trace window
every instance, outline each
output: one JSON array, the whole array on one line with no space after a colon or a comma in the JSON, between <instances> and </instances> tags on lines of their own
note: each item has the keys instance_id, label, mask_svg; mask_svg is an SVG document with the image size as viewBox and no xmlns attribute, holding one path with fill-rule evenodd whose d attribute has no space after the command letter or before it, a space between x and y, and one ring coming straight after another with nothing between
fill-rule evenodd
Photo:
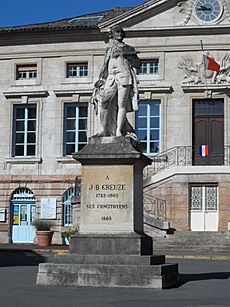
<instances>
[{"instance_id":1,"label":"window","mask_svg":"<svg viewBox=\"0 0 230 307\"><path fill-rule=\"evenodd\" d=\"M13 156L25 156L23 157L31 156L35 156L36 142L36 107L35 103L30 105L14 105L13 116L13 147L12 145L13 153L12 151Z\"/></svg>"},{"instance_id":2,"label":"window","mask_svg":"<svg viewBox=\"0 0 230 307\"><path fill-rule=\"evenodd\" d=\"M35 64L33 65L17 65L16 68L16 80L32 79L37 78L37 65Z\"/></svg>"},{"instance_id":3,"label":"window","mask_svg":"<svg viewBox=\"0 0 230 307\"><path fill-rule=\"evenodd\" d=\"M84 147L87 143L87 125L88 111L88 107L87 103L79 103L77 104L65 104L64 109L64 155L70 155L75 152L77 152Z\"/></svg>"},{"instance_id":4,"label":"window","mask_svg":"<svg viewBox=\"0 0 230 307\"><path fill-rule=\"evenodd\" d=\"M88 75L88 63L68 63L67 66L67 78L76 78L87 77Z\"/></svg>"},{"instance_id":5,"label":"window","mask_svg":"<svg viewBox=\"0 0 230 307\"><path fill-rule=\"evenodd\" d=\"M143 153L151 155L159 152L160 144L160 100L144 100L139 102L139 110L136 115L136 131L139 138L141 142L141 149Z\"/></svg>"},{"instance_id":6,"label":"window","mask_svg":"<svg viewBox=\"0 0 230 307\"><path fill-rule=\"evenodd\" d=\"M137 74L141 75L158 74L159 68L159 59L155 59L153 60L141 60L141 65L137 72Z\"/></svg>"},{"instance_id":7,"label":"window","mask_svg":"<svg viewBox=\"0 0 230 307\"><path fill-rule=\"evenodd\" d=\"M73 224L73 205L75 202L75 198L78 198L79 200L80 194L80 186L70 187L64 194L63 197L63 226L71 226L74 224L77 224L77 220Z\"/></svg>"}]
</instances>

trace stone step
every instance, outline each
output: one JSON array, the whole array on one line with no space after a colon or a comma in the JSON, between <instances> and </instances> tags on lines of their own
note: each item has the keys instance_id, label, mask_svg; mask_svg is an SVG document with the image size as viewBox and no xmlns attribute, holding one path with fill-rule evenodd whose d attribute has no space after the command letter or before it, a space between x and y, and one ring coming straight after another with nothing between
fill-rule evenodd
<instances>
[{"instance_id":1,"label":"stone step","mask_svg":"<svg viewBox=\"0 0 230 307\"><path fill-rule=\"evenodd\" d=\"M122 287L145 288L167 288L173 286L178 280L178 268L177 264L151 265L115 265L93 264L71 264L45 263L39 265L39 271L37 275L37 284L40 285L76 286L101 287Z\"/></svg>"},{"instance_id":2,"label":"stone step","mask_svg":"<svg viewBox=\"0 0 230 307\"><path fill-rule=\"evenodd\" d=\"M221 244L214 242L210 243L208 242L205 244L194 243L186 242L162 242L158 241L160 242L154 242L153 245L153 249L155 246L155 248L159 246L159 247L166 246L178 246L176 247L184 246L188 247L190 246L197 247L202 246L200 247L209 246L226 247L230 247L230 242L225 242Z\"/></svg>"},{"instance_id":3,"label":"stone step","mask_svg":"<svg viewBox=\"0 0 230 307\"><path fill-rule=\"evenodd\" d=\"M159 251L169 250L174 251L184 250L191 251L230 251L230 244L229 233L220 233L198 232L178 233L176 231L174 235L167 235L165 238L161 237L153 238L153 248L154 252Z\"/></svg>"},{"instance_id":4,"label":"stone step","mask_svg":"<svg viewBox=\"0 0 230 307\"><path fill-rule=\"evenodd\" d=\"M134 255L84 255L70 254L68 255L55 255L54 259L54 263L64 263L69 264L67 263L80 264L89 264L87 263L94 264L117 265L156 265L165 264L165 256L161 255L142 256Z\"/></svg>"},{"instance_id":5,"label":"stone step","mask_svg":"<svg viewBox=\"0 0 230 307\"><path fill-rule=\"evenodd\" d=\"M194 238L199 237L218 237L216 238L223 237L228 238L230 237L230 233L228 232L198 232L200 231L194 232L189 231L185 232L180 232L176 231L172 234L167 235L167 236L172 237L190 237Z\"/></svg>"}]
</instances>

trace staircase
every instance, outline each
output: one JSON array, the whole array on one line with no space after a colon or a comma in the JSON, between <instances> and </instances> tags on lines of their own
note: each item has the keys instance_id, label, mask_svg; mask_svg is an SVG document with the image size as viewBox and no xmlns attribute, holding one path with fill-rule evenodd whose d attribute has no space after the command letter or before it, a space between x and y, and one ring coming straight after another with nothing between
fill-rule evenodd
<instances>
[{"instance_id":1,"label":"staircase","mask_svg":"<svg viewBox=\"0 0 230 307\"><path fill-rule=\"evenodd\" d=\"M176 254L180 255L181 254L195 254L210 253L229 252L230 256L230 232L223 233L219 232L176 232L173 234L168 234L164 237L153 237L153 248L154 254Z\"/></svg>"}]
</instances>

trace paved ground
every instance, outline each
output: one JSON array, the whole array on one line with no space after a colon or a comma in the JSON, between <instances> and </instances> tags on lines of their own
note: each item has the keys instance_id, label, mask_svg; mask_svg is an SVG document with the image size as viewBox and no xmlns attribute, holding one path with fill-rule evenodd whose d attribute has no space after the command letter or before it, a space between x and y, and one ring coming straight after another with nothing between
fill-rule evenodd
<instances>
[{"instance_id":1,"label":"paved ground","mask_svg":"<svg viewBox=\"0 0 230 307\"><path fill-rule=\"evenodd\" d=\"M176 262L179 264L180 278L180 282L176 288L164 290L134 289L110 288L84 288L62 287L46 287L36 286L36 280L37 268L36 261L42 260L42 255L34 250L6 251L0 248L0 307L90 307L159 307L165 307L216 306L230 306L230 260L222 260L174 259L170 258L168 262Z\"/></svg>"}]
</instances>

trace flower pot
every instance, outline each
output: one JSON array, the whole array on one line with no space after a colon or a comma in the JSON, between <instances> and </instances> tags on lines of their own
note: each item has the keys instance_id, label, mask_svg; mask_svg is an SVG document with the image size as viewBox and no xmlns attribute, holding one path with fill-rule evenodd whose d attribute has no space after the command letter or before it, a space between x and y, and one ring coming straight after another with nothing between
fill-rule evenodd
<instances>
[{"instance_id":1,"label":"flower pot","mask_svg":"<svg viewBox=\"0 0 230 307\"><path fill-rule=\"evenodd\" d=\"M51 244L52 239L54 231L38 231L36 232L37 238L37 242L39 246L50 246Z\"/></svg>"},{"instance_id":2,"label":"flower pot","mask_svg":"<svg viewBox=\"0 0 230 307\"><path fill-rule=\"evenodd\" d=\"M65 245L69 245L69 238L65 237L64 239Z\"/></svg>"}]
</instances>

